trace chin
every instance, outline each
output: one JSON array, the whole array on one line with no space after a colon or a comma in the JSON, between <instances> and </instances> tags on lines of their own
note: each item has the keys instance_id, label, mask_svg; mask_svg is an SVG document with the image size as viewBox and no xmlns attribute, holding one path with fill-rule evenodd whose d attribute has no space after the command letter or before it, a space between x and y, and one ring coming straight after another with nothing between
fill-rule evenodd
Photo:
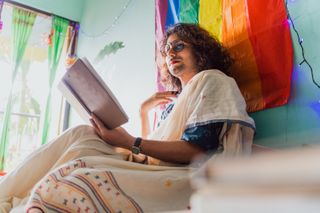
<instances>
[{"instance_id":1,"label":"chin","mask_svg":"<svg viewBox=\"0 0 320 213\"><path fill-rule=\"evenodd\" d=\"M175 67L169 70L170 74L171 74L176 77L179 77L180 75L183 71L182 67L178 66L179 67Z\"/></svg>"},{"instance_id":2,"label":"chin","mask_svg":"<svg viewBox=\"0 0 320 213\"><path fill-rule=\"evenodd\" d=\"M171 75L173 75L175 77L179 77L179 74L182 72L178 70L172 70L174 71L170 71Z\"/></svg>"}]
</instances>

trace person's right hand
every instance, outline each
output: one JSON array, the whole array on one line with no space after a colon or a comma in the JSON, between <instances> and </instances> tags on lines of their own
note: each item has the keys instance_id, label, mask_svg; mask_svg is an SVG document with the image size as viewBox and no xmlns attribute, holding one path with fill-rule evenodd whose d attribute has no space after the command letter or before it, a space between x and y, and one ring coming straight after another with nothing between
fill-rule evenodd
<instances>
[{"instance_id":1,"label":"person's right hand","mask_svg":"<svg viewBox=\"0 0 320 213\"><path fill-rule=\"evenodd\" d=\"M146 113L153 108L160 105L170 103L168 102L172 102L172 98L178 97L177 96L177 92L175 91L167 91L163 92L158 92L153 95L146 100L141 104L140 111L142 114Z\"/></svg>"}]
</instances>

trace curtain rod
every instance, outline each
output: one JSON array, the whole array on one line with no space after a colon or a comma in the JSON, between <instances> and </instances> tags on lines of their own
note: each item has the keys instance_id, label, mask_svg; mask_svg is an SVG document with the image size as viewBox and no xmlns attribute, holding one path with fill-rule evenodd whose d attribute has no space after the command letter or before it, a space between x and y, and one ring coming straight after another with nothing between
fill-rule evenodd
<instances>
[{"instance_id":1,"label":"curtain rod","mask_svg":"<svg viewBox=\"0 0 320 213\"><path fill-rule=\"evenodd\" d=\"M39 13L49 16L58 16L58 15L44 11L33 7L22 4L11 0L4 0L4 2L12 5L20 7L26 9L34 11L38 13ZM63 17L63 18L68 20L69 21L79 23L79 22Z\"/></svg>"}]
</instances>

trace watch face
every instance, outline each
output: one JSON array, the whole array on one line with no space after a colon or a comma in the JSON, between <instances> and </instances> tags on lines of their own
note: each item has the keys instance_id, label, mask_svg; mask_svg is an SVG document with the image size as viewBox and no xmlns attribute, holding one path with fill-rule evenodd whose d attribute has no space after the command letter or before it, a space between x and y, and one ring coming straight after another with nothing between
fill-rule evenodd
<instances>
[{"instance_id":1,"label":"watch face","mask_svg":"<svg viewBox=\"0 0 320 213\"><path fill-rule=\"evenodd\" d=\"M133 146L132 149L132 153L135 154L139 154L140 152L140 148L135 146Z\"/></svg>"}]
</instances>

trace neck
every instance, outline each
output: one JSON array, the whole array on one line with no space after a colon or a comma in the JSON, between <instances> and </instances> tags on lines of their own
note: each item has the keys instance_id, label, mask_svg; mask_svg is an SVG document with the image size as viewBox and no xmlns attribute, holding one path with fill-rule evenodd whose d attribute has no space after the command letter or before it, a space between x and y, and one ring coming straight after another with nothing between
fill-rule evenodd
<instances>
[{"instance_id":1,"label":"neck","mask_svg":"<svg viewBox=\"0 0 320 213\"><path fill-rule=\"evenodd\" d=\"M179 77L182 87L183 88L193 77L195 75L199 72L195 71L192 71L194 72L184 73L185 74Z\"/></svg>"}]
</instances>

